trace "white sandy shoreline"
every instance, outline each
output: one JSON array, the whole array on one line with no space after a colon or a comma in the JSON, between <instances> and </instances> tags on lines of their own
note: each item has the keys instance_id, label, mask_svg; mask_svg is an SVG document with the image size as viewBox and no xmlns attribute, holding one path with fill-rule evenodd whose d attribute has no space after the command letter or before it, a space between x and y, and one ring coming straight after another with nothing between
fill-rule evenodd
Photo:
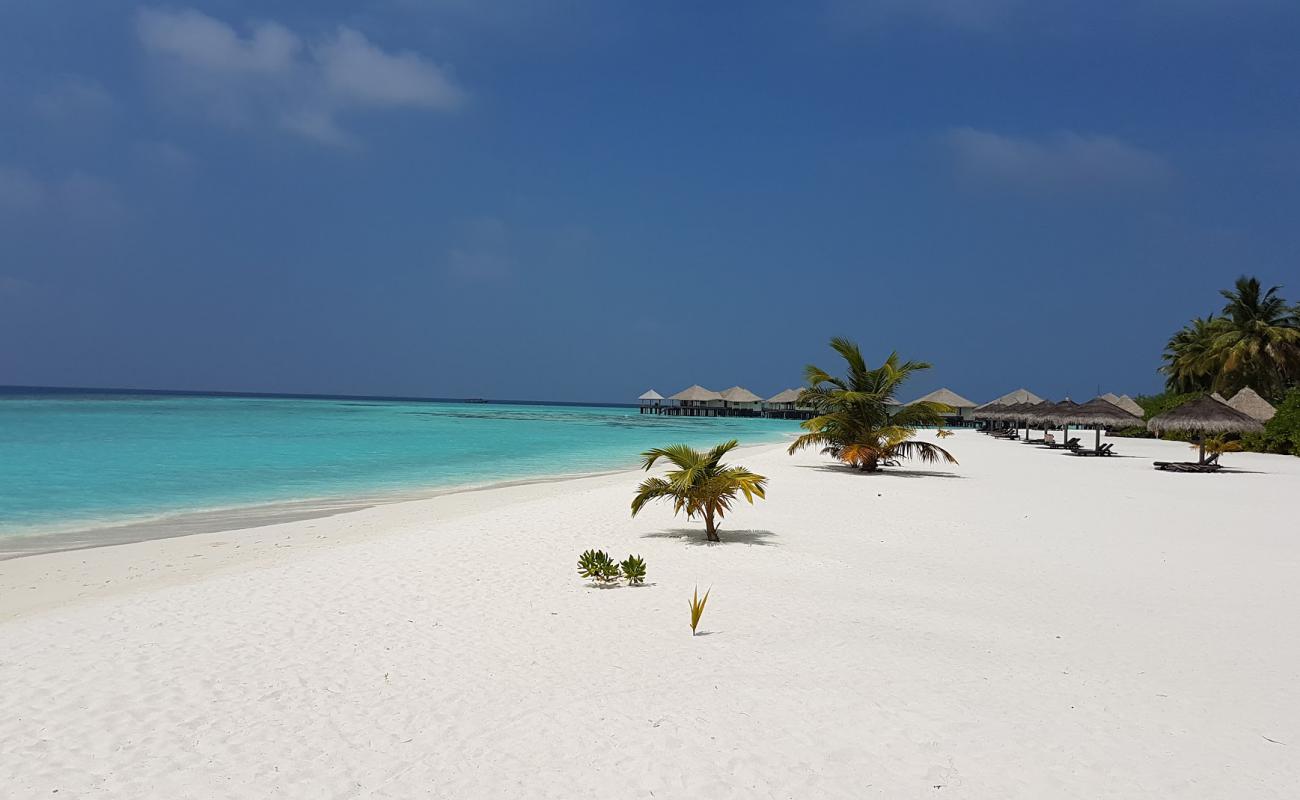
<instances>
[{"instance_id":1,"label":"white sandy shoreline","mask_svg":"<svg viewBox=\"0 0 1300 800\"><path fill-rule=\"evenodd\" d=\"M700 526L673 519L667 506L627 517L636 472L459 494L242 531L198 535L0 562L0 664L0 784L19 797L308 797L1293 797L1300 783L1300 637L1293 622L1300 605L1293 497L1300 482L1300 459L1242 453L1224 457L1237 474L1171 476L1151 470L1150 460L1187 457L1186 444L1116 439L1124 459L1082 459L964 432L947 441L963 463L950 471L916 467L874 477L845 472L808 453L790 459L778 445L752 448L736 459L771 478L770 499L724 523L722 544L705 546ZM588 546L643 554L650 584L640 589L593 590L574 574L576 555ZM689 637L686 602L694 585L714 588L699 637Z\"/></svg>"}]
</instances>

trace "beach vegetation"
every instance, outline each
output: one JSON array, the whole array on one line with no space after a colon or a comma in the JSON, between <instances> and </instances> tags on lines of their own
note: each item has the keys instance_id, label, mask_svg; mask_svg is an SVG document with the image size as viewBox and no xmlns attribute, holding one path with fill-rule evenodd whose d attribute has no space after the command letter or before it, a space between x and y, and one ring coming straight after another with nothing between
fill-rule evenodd
<instances>
[{"instance_id":1,"label":"beach vegetation","mask_svg":"<svg viewBox=\"0 0 1300 800\"><path fill-rule=\"evenodd\" d=\"M791 455L807 447L820 447L822 452L863 471L874 472L898 458L916 458L925 463L958 463L950 453L935 443L914 440L918 427L940 425L952 408L942 403L923 401L902 405L896 399L897 391L913 374L931 368L929 363L903 360L894 352L877 368L868 366L857 344L845 338L834 338L829 345L843 358L847 372L840 378L813 364L805 368L806 387L800 392L799 404L812 408L816 416L800 424L807 432L796 439L789 448Z\"/></svg>"},{"instance_id":2,"label":"beach vegetation","mask_svg":"<svg viewBox=\"0 0 1300 800\"><path fill-rule=\"evenodd\" d=\"M697 627L704 611L711 589L706 590L705 595L701 598L698 594L698 587L695 586L694 595L690 602L690 609L691 615L690 620L692 635L696 635Z\"/></svg>"},{"instance_id":3,"label":"beach vegetation","mask_svg":"<svg viewBox=\"0 0 1300 800\"><path fill-rule=\"evenodd\" d=\"M1262 452L1300 456L1300 388L1290 390L1277 407L1275 415L1265 423L1264 432L1247 434L1243 439L1243 443L1251 450Z\"/></svg>"},{"instance_id":4,"label":"beach vegetation","mask_svg":"<svg viewBox=\"0 0 1300 800\"><path fill-rule=\"evenodd\" d=\"M1166 344L1160 371L1165 375L1167 391L1180 393L1213 391L1229 397L1248 385L1269 401L1278 402L1290 387L1300 384L1300 307L1289 306L1279 293L1281 287L1263 288L1257 278L1243 276L1237 279L1233 287L1219 292L1225 301L1220 313L1195 318L1171 336Z\"/></svg>"},{"instance_id":5,"label":"beach vegetation","mask_svg":"<svg viewBox=\"0 0 1300 800\"><path fill-rule=\"evenodd\" d=\"M1239 452L1245 450L1240 440L1229 438L1223 434L1215 436L1207 437L1192 446L1194 450L1203 447L1205 455L1220 455L1224 453Z\"/></svg>"},{"instance_id":6,"label":"beach vegetation","mask_svg":"<svg viewBox=\"0 0 1300 800\"><path fill-rule=\"evenodd\" d=\"M739 444L733 439L705 451L698 451L684 444L652 449L643 453L643 469L649 470L662 459L668 461L674 468L663 477L649 477L639 485L631 504L631 513L634 518L648 502L661 499L672 501L675 514L685 511L687 519L702 518L706 529L706 540L713 542L719 541L718 524L732 508L737 498L742 495L752 505L755 497L764 500L767 478L743 467L724 464L721 459Z\"/></svg>"},{"instance_id":7,"label":"beach vegetation","mask_svg":"<svg viewBox=\"0 0 1300 800\"><path fill-rule=\"evenodd\" d=\"M626 580L629 585L638 585L643 584L646 576L647 569L645 561L638 555L629 555L626 559L619 564L622 575Z\"/></svg>"},{"instance_id":8,"label":"beach vegetation","mask_svg":"<svg viewBox=\"0 0 1300 800\"><path fill-rule=\"evenodd\" d=\"M606 552L599 550L587 550L581 554L578 563L578 571L580 576L596 583L608 585L617 581L621 575L620 566Z\"/></svg>"}]
</instances>

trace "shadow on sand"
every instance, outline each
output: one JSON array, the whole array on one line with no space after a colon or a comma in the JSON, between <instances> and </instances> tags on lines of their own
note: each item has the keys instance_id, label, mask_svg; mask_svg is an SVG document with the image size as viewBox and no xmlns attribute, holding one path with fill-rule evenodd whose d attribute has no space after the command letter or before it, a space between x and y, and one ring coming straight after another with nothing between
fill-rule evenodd
<instances>
[{"instance_id":1,"label":"shadow on sand","mask_svg":"<svg viewBox=\"0 0 1300 800\"><path fill-rule=\"evenodd\" d=\"M803 469L809 469L836 474L866 478L928 478L965 479L966 476L948 472L929 470L922 470L894 467L884 468L876 472L866 472L848 467L836 465L818 464L820 465L797 465Z\"/></svg>"},{"instance_id":2,"label":"shadow on sand","mask_svg":"<svg viewBox=\"0 0 1300 800\"><path fill-rule=\"evenodd\" d=\"M729 544L743 544L763 546L772 546L777 543L770 541L777 535L771 531L758 529L732 529L720 528L718 532L721 542L710 542L706 540L703 528L678 528L642 534L642 538L679 539L690 546L725 546Z\"/></svg>"}]
</instances>

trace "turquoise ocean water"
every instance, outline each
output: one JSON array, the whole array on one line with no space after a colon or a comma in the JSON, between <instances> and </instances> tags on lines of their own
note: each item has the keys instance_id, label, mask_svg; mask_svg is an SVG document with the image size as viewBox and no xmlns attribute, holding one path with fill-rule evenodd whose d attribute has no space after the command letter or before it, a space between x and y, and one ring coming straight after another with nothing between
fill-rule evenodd
<instances>
[{"instance_id":1,"label":"turquoise ocean water","mask_svg":"<svg viewBox=\"0 0 1300 800\"><path fill-rule=\"evenodd\" d=\"M796 430L796 423L759 419L715 419L644 416L629 408L247 397L23 392L11 389L0 393L0 537L92 527L188 512L315 498L381 497L385 494L632 467L643 449L678 442L704 446L735 437L748 444L779 440Z\"/></svg>"}]
</instances>

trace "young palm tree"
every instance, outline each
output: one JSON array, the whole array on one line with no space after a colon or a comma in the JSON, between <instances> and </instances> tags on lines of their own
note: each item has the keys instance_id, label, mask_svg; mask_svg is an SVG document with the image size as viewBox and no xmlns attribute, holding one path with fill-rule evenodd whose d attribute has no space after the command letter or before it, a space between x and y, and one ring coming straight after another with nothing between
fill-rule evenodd
<instances>
[{"instance_id":1,"label":"young palm tree","mask_svg":"<svg viewBox=\"0 0 1300 800\"><path fill-rule=\"evenodd\" d=\"M1214 348L1220 368L1213 387L1222 392L1233 392L1248 385L1276 400L1282 395L1285 387L1300 380L1300 317L1277 293L1280 287L1273 287L1264 292L1257 278L1238 277L1233 289L1220 291L1227 302L1223 310L1224 324L1215 339Z\"/></svg>"},{"instance_id":2,"label":"young palm tree","mask_svg":"<svg viewBox=\"0 0 1300 800\"><path fill-rule=\"evenodd\" d=\"M939 425L951 408L941 403L918 402L892 410L897 390L914 373L931 367L928 363L908 361L900 363L897 353L892 353L880 367L868 368L857 344L843 338L831 339L831 346L846 362L848 373L843 377L836 377L813 364L805 368L807 387L800 392L799 403L813 408L817 416L801 424L809 432L797 438L788 450L791 454L811 446L821 446L824 452L847 464L869 472L877 471L882 463L897 457L918 458L926 463L946 462L957 464L956 459L944 449L930 442L912 441L917 425Z\"/></svg>"},{"instance_id":3,"label":"young palm tree","mask_svg":"<svg viewBox=\"0 0 1300 800\"><path fill-rule=\"evenodd\" d=\"M668 473L666 478L651 477L641 483L630 507L633 518L650 500L669 499L673 501L675 514L685 510L688 520L700 515L704 518L707 541L720 542L716 523L724 517L740 493L752 504L755 496L764 500L767 478L740 467L721 464L721 458L739 444L733 439L704 452L697 451L683 444L649 450L643 453L643 468L649 471L661 457L677 468Z\"/></svg>"}]
</instances>

